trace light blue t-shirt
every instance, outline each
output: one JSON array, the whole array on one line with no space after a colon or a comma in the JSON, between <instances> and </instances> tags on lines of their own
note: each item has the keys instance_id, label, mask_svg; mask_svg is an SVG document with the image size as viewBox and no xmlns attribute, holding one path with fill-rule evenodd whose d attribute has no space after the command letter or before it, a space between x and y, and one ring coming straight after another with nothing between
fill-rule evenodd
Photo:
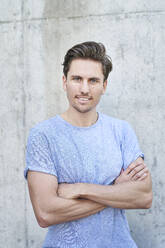
<instances>
[{"instance_id":1,"label":"light blue t-shirt","mask_svg":"<svg viewBox=\"0 0 165 248\"><path fill-rule=\"evenodd\" d=\"M99 113L99 117L96 123L88 127L77 127L70 124L63 119L58 115L40 123L31 129L27 145L25 176L27 176L27 171L30 170L48 173L56 176L59 183L75 183L80 182L105 185L112 184L117 176L119 175L122 168L126 169L130 163L137 159L139 156L143 157L143 153L140 150L136 136L129 124L125 121L116 119L103 114ZM131 236L125 215L124 210L110 207L109 207L93 215L77 220L50 226L43 245L44 248L133 248L137 247Z\"/></svg>"}]
</instances>

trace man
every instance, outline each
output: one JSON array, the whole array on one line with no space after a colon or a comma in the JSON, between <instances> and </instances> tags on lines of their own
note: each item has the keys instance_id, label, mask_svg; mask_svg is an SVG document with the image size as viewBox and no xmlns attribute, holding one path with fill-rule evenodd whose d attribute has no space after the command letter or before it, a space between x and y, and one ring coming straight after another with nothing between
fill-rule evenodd
<instances>
[{"instance_id":1,"label":"man","mask_svg":"<svg viewBox=\"0 0 165 248\"><path fill-rule=\"evenodd\" d=\"M110 117L96 111L96 107L102 95L106 90L108 74L112 69L112 64L110 59L106 54L105 48L102 43L90 42L84 42L73 47L68 51L64 59L63 67L63 87L66 92L69 103L69 107L66 112L49 119L38 124L31 130L28 141L27 150L27 165L25 171L26 178L27 176L30 195L35 215L40 226L49 228L43 247L66 248L133 248L137 247L130 235L129 229L125 215L124 209L150 208L152 200L151 179L150 174L143 160L143 155L139 148L137 138L129 124L127 122Z\"/></svg>"}]
</instances>

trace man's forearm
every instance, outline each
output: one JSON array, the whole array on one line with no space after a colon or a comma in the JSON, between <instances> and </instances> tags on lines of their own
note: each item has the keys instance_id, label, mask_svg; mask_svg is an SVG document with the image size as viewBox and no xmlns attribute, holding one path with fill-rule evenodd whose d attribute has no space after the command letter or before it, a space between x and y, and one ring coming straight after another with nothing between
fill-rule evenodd
<instances>
[{"instance_id":1,"label":"man's forearm","mask_svg":"<svg viewBox=\"0 0 165 248\"><path fill-rule=\"evenodd\" d=\"M116 179L113 185L103 185L82 183L72 184L60 184L58 188L58 193L62 198L71 199L76 199L80 198L87 199L115 208L131 209L144 208L150 208L152 201L152 186L151 177L149 171L144 163L142 158L139 158L132 163L131 163L125 171L122 169L120 175Z\"/></svg>"},{"instance_id":2,"label":"man's forearm","mask_svg":"<svg viewBox=\"0 0 165 248\"><path fill-rule=\"evenodd\" d=\"M106 208L106 206L100 203L93 201L85 199L66 199L59 197L54 197L56 198L50 200L52 201L47 204L50 206L47 206L46 211L43 211L43 218L40 219L39 223L41 227L47 227L51 225L57 224L69 221L75 220L92 215Z\"/></svg>"},{"instance_id":3,"label":"man's forearm","mask_svg":"<svg viewBox=\"0 0 165 248\"><path fill-rule=\"evenodd\" d=\"M148 175L148 176L145 180L141 181L127 182L121 184L111 185L107 185L83 184L79 184L80 190L80 196L81 198L90 199L90 200L116 208L128 209L147 208L151 207L152 197L151 184L150 175Z\"/></svg>"},{"instance_id":4,"label":"man's forearm","mask_svg":"<svg viewBox=\"0 0 165 248\"><path fill-rule=\"evenodd\" d=\"M110 185L103 185L83 183L71 184L64 184L60 185L59 189L59 195L64 198L69 199L79 199L77 198L88 199L114 208L131 209L144 208L148 208L151 206L152 198L152 186L149 172L148 175L144 180L140 181L129 181L118 184Z\"/></svg>"}]
</instances>

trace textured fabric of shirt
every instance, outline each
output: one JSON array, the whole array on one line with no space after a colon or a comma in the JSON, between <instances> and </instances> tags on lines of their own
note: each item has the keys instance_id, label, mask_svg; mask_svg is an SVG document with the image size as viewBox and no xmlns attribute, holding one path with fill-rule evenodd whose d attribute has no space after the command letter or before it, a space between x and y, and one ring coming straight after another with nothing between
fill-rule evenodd
<instances>
[{"instance_id":1,"label":"textured fabric of shirt","mask_svg":"<svg viewBox=\"0 0 165 248\"><path fill-rule=\"evenodd\" d=\"M125 121L116 119L103 114L99 113L99 117L96 123L88 127L77 127L70 124L64 120L58 115L45 121L41 122L31 129L27 144L25 176L26 178L28 170L43 172L56 176L59 183L75 183L79 182L105 185L109 185L113 183L115 179L120 173L122 168L126 169L130 163L137 159L139 156L144 157L139 147L136 136L130 125ZM109 207L93 215L77 220L50 226L43 245L44 248L52 247L55 248L137 248L137 247L131 236L125 215L124 210L110 207Z\"/></svg>"}]
</instances>

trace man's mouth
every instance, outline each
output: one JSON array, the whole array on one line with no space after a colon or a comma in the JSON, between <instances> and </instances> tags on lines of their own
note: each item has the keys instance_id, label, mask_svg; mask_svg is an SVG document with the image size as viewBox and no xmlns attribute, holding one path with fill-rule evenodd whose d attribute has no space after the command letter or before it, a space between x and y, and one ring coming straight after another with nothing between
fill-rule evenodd
<instances>
[{"instance_id":1,"label":"man's mouth","mask_svg":"<svg viewBox=\"0 0 165 248\"><path fill-rule=\"evenodd\" d=\"M89 99L87 98L77 98L81 101L89 101Z\"/></svg>"},{"instance_id":2,"label":"man's mouth","mask_svg":"<svg viewBox=\"0 0 165 248\"><path fill-rule=\"evenodd\" d=\"M76 96L77 99L81 101L88 101L92 99L91 97L86 97L80 96Z\"/></svg>"}]
</instances>

